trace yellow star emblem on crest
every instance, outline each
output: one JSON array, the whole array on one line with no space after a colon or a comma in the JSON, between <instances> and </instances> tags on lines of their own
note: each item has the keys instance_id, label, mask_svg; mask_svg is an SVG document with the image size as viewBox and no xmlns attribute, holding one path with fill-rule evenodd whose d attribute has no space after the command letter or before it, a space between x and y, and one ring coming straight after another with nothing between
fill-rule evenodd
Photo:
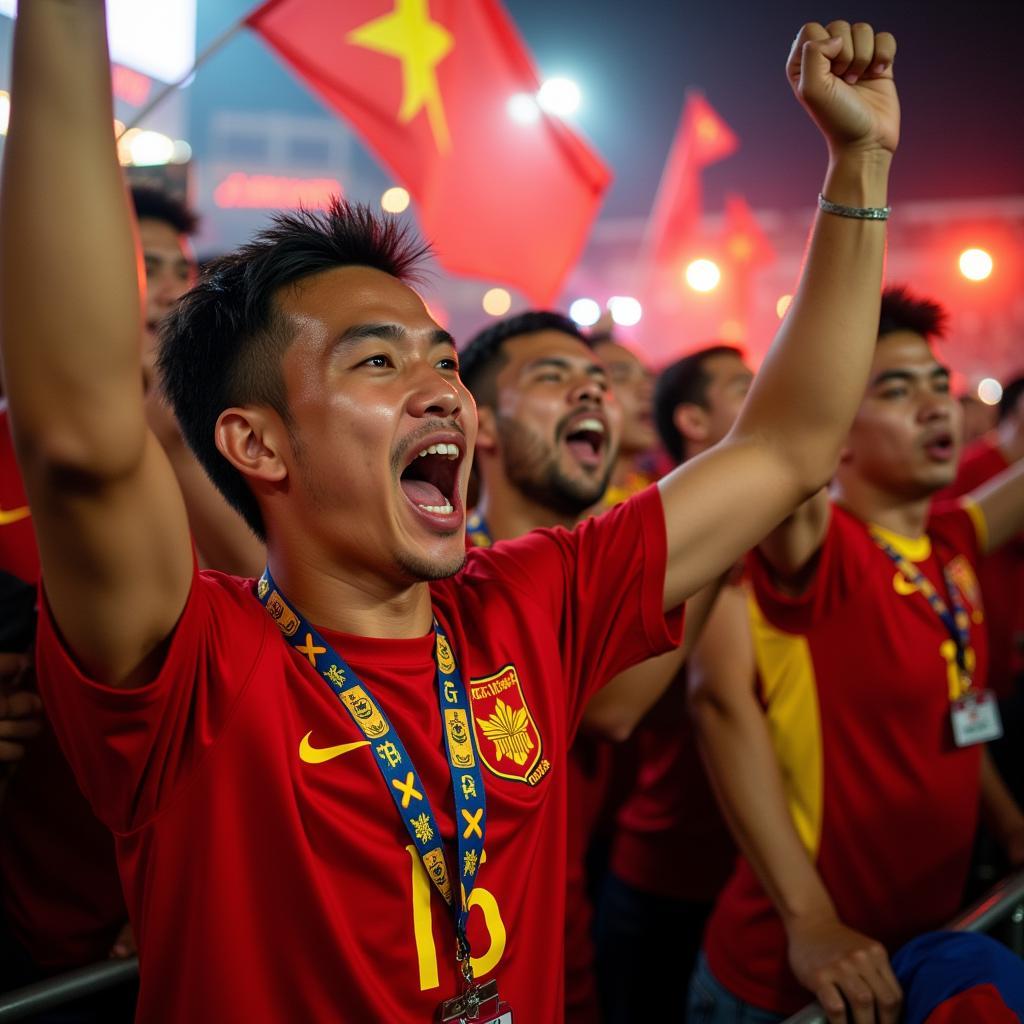
<instances>
[{"instance_id":1,"label":"yellow star emblem on crest","mask_svg":"<svg viewBox=\"0 0 1024 1024\"><path fill-rule=\"evenodd\" d=\"M403 97L397 120L404 124L412 120L425 107L436 145L443 153L450 148L450 139L436 73L437 66L455 46L453 36L443 25L431 20L427 0L394 0L395 6L392 12L364 24L349 32L346 38L348 42L398 59L402 63Z\"/></svg>"}]
</instances>

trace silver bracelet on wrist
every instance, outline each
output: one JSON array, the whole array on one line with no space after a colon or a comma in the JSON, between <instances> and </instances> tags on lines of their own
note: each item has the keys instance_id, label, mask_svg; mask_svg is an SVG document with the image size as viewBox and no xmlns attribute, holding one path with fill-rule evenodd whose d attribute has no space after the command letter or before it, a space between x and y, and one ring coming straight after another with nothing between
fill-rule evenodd
<instances>
[{"instance_id":1,"label":"silver bracelet on wrist","mask_svg":"<svg viewBox=\"0 0 1024 1024\"><path fill-rule=\"evenodd\" d=\"M819 193L818 200L819 208L824 212L844 217L868 220L888 220L892 208L888 206L879 208L860 208L843 205L832 202L825 198L823 194Z\"/></svg>"}]
</instances>

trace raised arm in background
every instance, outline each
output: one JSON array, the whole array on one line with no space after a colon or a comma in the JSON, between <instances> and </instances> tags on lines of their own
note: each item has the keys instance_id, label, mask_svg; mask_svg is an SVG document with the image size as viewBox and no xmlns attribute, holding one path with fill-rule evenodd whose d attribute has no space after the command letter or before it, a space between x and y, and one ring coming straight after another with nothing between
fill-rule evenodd
<instances>
[{"instance_id":1,"label":"raised arm in background","mask_svg":"<svg viewBox=\"0 0 1024 1024\"><path fill-rule=\"evenodd\" d=\"M828 481L865 386L877 336L885 239L885 223L818 213L798 291L732 431L719 445L669 474L659 483L665 507L669 555L664 607L675 607L752 547ZM886 206L889 168L899 135L899 108L893 78L894 38L867 25L835 21L826 28L816 22L803 27L791 50L786 73L795 92L829 144L829 165L821 193L832 202L858 208Z\"/></svg>"},{"instance_id":2,"label":"raised arm in background","mask_svg":"<svg viewBox=\"0 0 1024 1024\"><path fill-rule=\"evenodd\" d=\"M832 900L794 825L768 724L754 689L755 660L745 593L731 586L721 594L688 666L690 706L702 753L720 805L737 842L778 911L787 932L789 963L798 981L814 994L832 1022L845 1022L844 996L855 1009L853 1021L891 1024L898 1020L901 992L882 944L844 925L838 917Z\"/></svg>"},{"instance_id":3,"label":"raised arm in background","mask_svg":"<svg viewBox=\"0 0 1024 1024\"><path fill-rule=\"evenodd\" d=\"M192 556L187 516L179 488L163 449L146 425L140 352L141 316L137 251L125 188L115 149L105 12L102 0L36 0L22 5L14 30L12 109L0 193L0 326L5 380L14 437L36 528L48 599L65 637L90 675L119 685L144 678L184 606L191 579ZM52 254L61 253L61 276L55 281Z\"/></svg>"}]
</instances>

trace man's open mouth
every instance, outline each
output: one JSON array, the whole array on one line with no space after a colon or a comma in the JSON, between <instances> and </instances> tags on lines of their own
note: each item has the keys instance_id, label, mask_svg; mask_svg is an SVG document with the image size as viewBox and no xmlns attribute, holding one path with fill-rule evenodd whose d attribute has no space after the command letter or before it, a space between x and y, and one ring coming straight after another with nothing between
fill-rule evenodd
<instances>
[{"instance_id":1,"label":"man's open mouth","mask_svg":"<svg viewBox=\"0 0 1024 1024\"><path fill-rule=\"evenodd\" d=\"M400 479L401 488L410 502L425 512L440 515L450 515L455 511L458 473L462 458L462 451L457 444L443 442L430 444L415 455L402 473Z\"/></svg>"},{"instance_id":2,"label":"man's open mouth","mask_svg":"<svg viewBox=\"0 0 1024 1024\"><path fill-rule=\"evenodd\" d=\"M954 439L952 433L942 433L932 437L924 446L927 454L932 458L941 461L947 461L953 458L955 451Z\"/></svg>"},{"instance_id":3,"label":"man's open mouth","mask_svg":"<svg viewBox=\"0 0 1024 1024\"><path fill-rule=\"evenodd\" d=\"M607 439L607 428L601 420L595 417L586 417L576 421L565 436L567 446L576 459L584 466L593 467L601 463Z\"/></svg>"}]
</instances>

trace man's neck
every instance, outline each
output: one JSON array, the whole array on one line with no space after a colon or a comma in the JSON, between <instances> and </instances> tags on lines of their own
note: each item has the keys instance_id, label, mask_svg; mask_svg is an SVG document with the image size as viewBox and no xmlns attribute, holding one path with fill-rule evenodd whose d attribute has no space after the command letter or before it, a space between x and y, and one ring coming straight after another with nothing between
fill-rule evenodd
<instances>
[{"instance_id":1,"label":"man's neck","mask_svg":"<svg viewBox=\"0 0 1024 1024\"><path fill-rule=\"evenodd\" d=\"M579 517L552 509L528 498L505 481L497 486L493 480L481 486L481 494L477 509L487 526L488 533L492 542L519 537L533 529L560 526L570 529L579 521Z\"/></svg>"},{"instance_id":2,"label":"man's neck","mask_svg":"<svg viewBox=\"0 0 1024 1024\"><path fill-rule=\"evenodd\" d=\"M925 533L932 496L912 500L885 492L860 479L839 475L834 482L830 492L833 500L863 521L876 524L899 535L911 538L920 537Z\"/></svg>"},{"instance_id":3,"label":"man's neck","mask_svg":"<svg viewBox=\"0 0 1024 1024\"><path fill-rule=\"evenodd\" d=\"M342 570L327 563L315 564L303 555L297 556L284 545L268 544L268 561L276 586L310 622L321 627L358 636L402 639L422 637L428 633L434 620L429 586L426 582L402 583L388 580L359 567Z\"/></svg>"},{"instance_id":4,"label":"man's neck","mask_svg":"<svg viewBox=\"0 0 1024 1024\"><path fill-rule=\"evenodd\" d=\"M1024 425L1011 415L995 428L996 444L1006 459L1011 464L1024 458Z\"/></svg>"}]
</instances>

